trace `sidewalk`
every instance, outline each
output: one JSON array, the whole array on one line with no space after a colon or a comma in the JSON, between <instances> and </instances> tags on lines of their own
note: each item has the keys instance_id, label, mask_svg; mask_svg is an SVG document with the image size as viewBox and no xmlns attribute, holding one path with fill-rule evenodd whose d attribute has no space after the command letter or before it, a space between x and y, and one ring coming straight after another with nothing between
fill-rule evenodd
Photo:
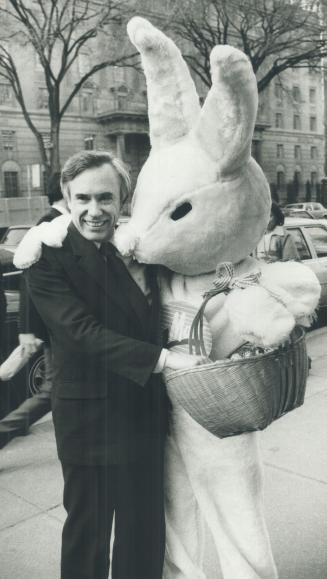
<instances>
[{"instance_id":1,"label":"sidewalk","mask_svg":"<svg viewBox=\"0 0 327 579\"><path fill-rule=\"evenodd\" d=\"M262 433L262 438L266 483L265 505L274 554L281 579L327 579L327 326L310 333L307 340L309 353L312 359L312 368L308 383L305 405L279 420ZM51 418L50 414L32 428L28 436L14 439L0 454L0 579L58 579L61 529L65 514L61 504L62 480L60 465L57 460ZM207 559L207 579L221 579L216 563Z\"/></svg>"}]
</instances>

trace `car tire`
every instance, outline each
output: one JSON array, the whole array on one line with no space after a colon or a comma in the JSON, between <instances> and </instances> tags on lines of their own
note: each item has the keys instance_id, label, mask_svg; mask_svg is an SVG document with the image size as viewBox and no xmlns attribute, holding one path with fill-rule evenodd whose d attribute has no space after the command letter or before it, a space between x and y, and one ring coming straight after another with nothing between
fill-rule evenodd
<instances>
[{"instance_id":1,"label":"car tire","mask_svg":"<svg viewBox=\"0 0 327 579\"><path fill-rule=\"evenodd\" d=\"M44 355L41 351L33 358L29 368L28 375L28 386L30 394L33 396L40 392L41 388L45 381L45 359Z\"/></svg>"}]
</instances>

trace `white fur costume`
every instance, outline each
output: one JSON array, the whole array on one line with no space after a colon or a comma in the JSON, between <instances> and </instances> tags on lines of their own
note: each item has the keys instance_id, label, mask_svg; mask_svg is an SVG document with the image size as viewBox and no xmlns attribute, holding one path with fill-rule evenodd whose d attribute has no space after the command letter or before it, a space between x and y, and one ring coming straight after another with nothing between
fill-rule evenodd
<instances>
[{"instance_id":1,"label":"white fur costume","mask_svg":"<svg viewBox=\"0 0 327 579\"><path fill-rule=\"evenodd\" d=\"M212 335L212 359L223 358L245 341L272 347L283 342L297 323L307 324L317 305L320 293L319 283L311 271L300 263L262 264L249 257L266 229L270 212L270 191L265 176L251 156L251 144L257 109L257 85L250 63L243 53L229 46L216 46L211 53L212 87L201 110L195 87L179 51L172 41L143 18L133 18L128 25L128 34L141 54L148 87L151 152L139 176L133 202L132 218L128 224L118 230L116 242L122 254L132 254L139 262L165 265L160 281L162 304L173 312L176 303L184 302L197 308L201 303L203 293L211 287L217 264L228 262L235 265L230 281L231 293L216 296L207 304L206 315ZM165 565L165 579L205 579L201 562L201 520L205 519L212 532L225 579L275 579L277 575L271 552L262 506L262 469L256 432L220 440L199 426L182 408L175 405L173 409L171 431L167 444L166 461L166 494L167 550ZM59 245L66 234L67 220L61 217L42 229L29 234L35 249L26 255L27 235L16 255L17 266L28 265L39 258L40 242ZM258 283L241 290L235 280L258 273Z\"/></svg>"}]
</instances>

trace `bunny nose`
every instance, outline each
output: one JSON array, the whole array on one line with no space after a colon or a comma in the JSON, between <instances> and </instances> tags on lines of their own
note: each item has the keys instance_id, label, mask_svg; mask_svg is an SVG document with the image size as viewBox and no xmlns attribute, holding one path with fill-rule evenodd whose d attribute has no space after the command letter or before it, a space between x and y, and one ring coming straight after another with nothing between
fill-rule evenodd
<instances>
[{"instance_id":1,"label":"bunny nose","mask_svg":"<svg viewBox=\"0 0 327 579\"><path fill-rule=\"evenodd\" d=\"M114 242L116 246L120 253L124 256L135 256L135 253L139 239L139 237L133 227L129 223L125 225L120 225L115 233L114 238Z\"/></svg>"}]
</instances>

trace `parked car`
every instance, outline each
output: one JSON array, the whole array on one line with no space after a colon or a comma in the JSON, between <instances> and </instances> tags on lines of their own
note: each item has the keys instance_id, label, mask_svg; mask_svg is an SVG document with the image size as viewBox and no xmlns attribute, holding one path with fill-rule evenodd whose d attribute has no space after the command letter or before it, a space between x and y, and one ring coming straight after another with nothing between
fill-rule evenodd
<instances>
[{"instance_id":1,"label":"parked car","mask_svg":"<svg viewBox=\"0 0 327 579\"><path fill-rule=\"evenodd\" d=\"M5 231L0 239L0 262L4 271L11 271L12 267L12 258L15 251L19 243L27 232L30 229L31 225L17 225L13 226L9 226Z\"/></svg>"},{"instance_id":2,"label":"parked car","mask_svg":"<svg viewBox=\"0 0 327 579\"><path fill-rule=\"evenodd\" d=\"M10 380L5 382L0 382L0 418L7 414L27 398L37 393L45 378L44 356L41 348L20 371L19 373ZM20 291L20 281L22 272L16 269L12 262L13 252L7 252L11 257L11 262L7 262L3 276L3 282L7 303L7 309L3 341L1 344L1 355L4 361L18 344L18 323Z\"/></svg>"},{"instance_id":3,"label":"parked car","mask_svg":"<svg viewBox=\"0 0 327 579\"><path fill-rule=\"evenodd\" d=\"M307 210L295 209L296 210L289 208L284 208L283 211L284 216L287 217L303 218L310 219L315 219L315 217L311 211Z\"/></svg>"},{"instance_id":4,"label":"parked car","mask_svg":"<svg viewBox=\"0 0 327 579\"><path fill-rule=\"evenodd\" d=\"M0 239L0 249L6 249L14 252L16 248L27 232L30 229L31 225L16 225L8 227L3 235Z\"/></svg>"},{"instance_id":5,"label":"parked car","mask_svg":"<svg viewBox=\"0 0 327 579\"><path fill-rule=\"evenodd\" d=\"M315 220L291 217L286 217L284 225L286 229L292 236L296 246L300 259L314 271L318 278L322 289L320 303L320 309L327 313L327 224L321 220Z\"/></svg>"},{"instance_id":6,"label":"parked car","mask_svg":"<svg viewBox=\"0 0 327 579\"><path fill-rule=\"evenodd\" d=\"M287 204L285 207L286 210L290 209L293 211L299 211L301 210L310 211L315 218L318 219L323 218L327 218L327 208L324 207L321 203L317 202L301 202L303 203L299 203Z\"/></svg>"}]
</instances>

